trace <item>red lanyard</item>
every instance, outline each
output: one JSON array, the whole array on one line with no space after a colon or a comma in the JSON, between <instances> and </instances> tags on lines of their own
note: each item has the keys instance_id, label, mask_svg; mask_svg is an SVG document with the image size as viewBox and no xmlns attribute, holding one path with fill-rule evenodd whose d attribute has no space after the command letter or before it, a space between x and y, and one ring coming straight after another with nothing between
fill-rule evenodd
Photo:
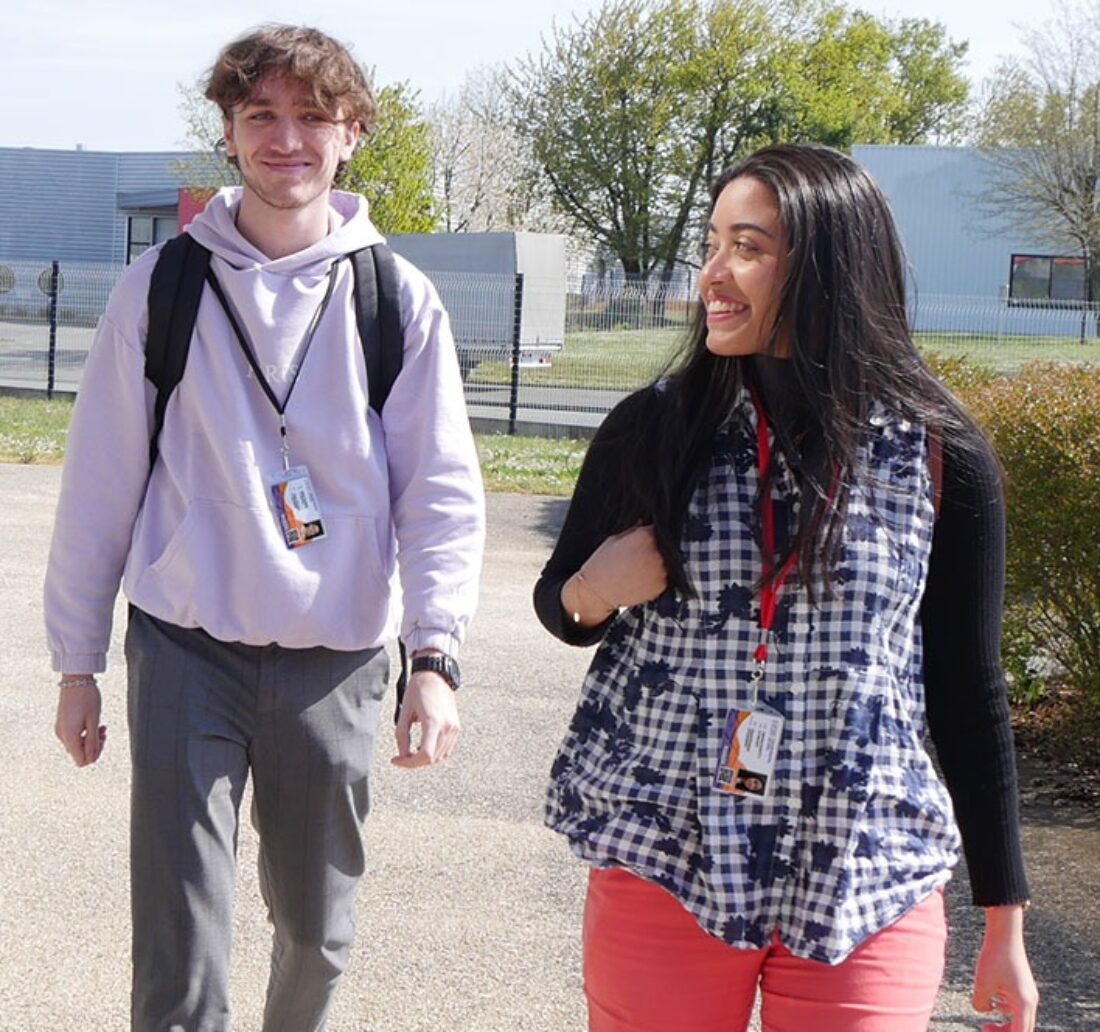
<instances>
[{"instance_id":1,"label":"red lanyard","mask_svg":"<svg viewBox=\"0 0 1100 1032\"><path fill-rule=\"evenodd\" d=\"M761 497L762 553L762 570L763 582L761 590L759 624L763 636L753 655L756 666L752 680L760 680L767 657L767 645L774 619L779 594L796 561L796 553L792 552L774 579L771 575L776 551L774 502L770 491ZM750 384L750 390L757 417L757 447L760 482L764 482L770 459L771 449L768 432L768 423L763 404L754 385Z\"/></svg>"}]
</instances>

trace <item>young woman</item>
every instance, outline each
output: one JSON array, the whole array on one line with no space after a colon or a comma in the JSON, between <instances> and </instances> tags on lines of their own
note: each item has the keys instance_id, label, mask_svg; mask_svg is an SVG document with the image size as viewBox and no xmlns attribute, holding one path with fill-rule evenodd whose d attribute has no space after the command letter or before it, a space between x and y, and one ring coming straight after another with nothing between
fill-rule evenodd
<instances>
[{"instance_id":1,"label":"young woman","mask_svg":"<svg viewBox=\"0 0 1100 1032\"><path fill-rule=\"evenodd\" d=\"M920 359L907 326L902 251L886 200L867 174L842 153L808 144L764 148L724 174L713 187L696 325L688 348L675 369L613 410L591 444L560 539L535 589L536 610L547 629L572 645L600 643L551 776L546 819L592 867L584 922L585 984L592 1032L732 1032L746 1027L759 986L767 1032L916 1032L927 1027L944 965L943 887L964 847L976 904L985 907L986 929L975 978L974 1005L1010 1015L1014 1032L1034 1029L1037 995L1022 941L1027 891L1018 838L1014 756L999 655L1004 527L998 464L978 429ZM927 725L944 774L942 783L924 748Z\"/></svg>"}]
</instances>

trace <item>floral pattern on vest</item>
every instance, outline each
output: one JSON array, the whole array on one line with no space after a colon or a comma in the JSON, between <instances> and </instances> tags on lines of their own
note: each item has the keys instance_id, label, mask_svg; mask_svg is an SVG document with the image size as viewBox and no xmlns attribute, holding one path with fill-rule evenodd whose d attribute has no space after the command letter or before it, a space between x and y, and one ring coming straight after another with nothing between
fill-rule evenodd
<instances>
[{"instance_id":1,"label":"floral pattern on vest","mask_svg":"<svg viewBox=\"0 0 1100 1032\"><path fill-rule=\"evenodd\" d=\"M716 440L710 465L692 497L681 546L699 598L687 601L670 592L613 620L595 655L565 739L553 765L546 812L547 825L567 836L575 853L598 866L621 865L671 891L708 932L736 947L763 947L775 932L794 954L834 964L948 880L960 848L949 797L924 748L925 722L919 613L934 523L924 429L875 407L858 454L838 563L832 571L832 594L815 584L815 606L793 572L779 598L759 701L786 718L771 790L766 798L724 794L714 787L727 713L753 705L752 656L760 640L758 583L762 564L751 515L757 490L756 415L746 390L736 411ZM797 486L779 454L773 502L781 541L798 520Z\"/></svg>"}]
</instances>

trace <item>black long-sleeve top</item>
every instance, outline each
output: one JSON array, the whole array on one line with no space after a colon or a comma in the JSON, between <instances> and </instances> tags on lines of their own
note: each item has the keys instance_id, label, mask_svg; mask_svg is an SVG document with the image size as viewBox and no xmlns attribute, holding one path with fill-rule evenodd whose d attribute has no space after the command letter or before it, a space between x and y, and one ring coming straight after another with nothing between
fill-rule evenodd
<instances>
[{"instance_id":1,"label":"black long-sleeve top","mask_svg":"<svg viewBox=\"0 0 1100 1032\"><path fill-rule=\"evenodd\" d=\"M1000 660L1001 615L1004 587L1005 523L999 466L987 442L974 430L972 440L944 446L942 488L921 612L928 727L954 807L968 866L974 904L985 906L1022 902L1029 896L1020 843L1016 765L1007 696ZM561 604L562 586L615 528L609 527L602 492L612 470L623 461L622 444L638 403L636 394L609 414L589 447L559 539L534 589L534 606L545 628L569 645L588 646L600 641L611 620L590 628L572 623Z\"/></svg>"}]
</instances>

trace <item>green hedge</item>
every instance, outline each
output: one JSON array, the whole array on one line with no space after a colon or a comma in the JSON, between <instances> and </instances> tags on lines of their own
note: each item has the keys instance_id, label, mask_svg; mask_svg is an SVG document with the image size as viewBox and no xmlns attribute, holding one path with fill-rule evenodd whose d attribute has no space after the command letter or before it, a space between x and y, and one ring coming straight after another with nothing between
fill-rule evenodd
<instances>
[{"instance_id":1,"label":"green hedge","mask_svg":"<svg viewBox=\"0 0 1100 1032\"><path fill-rule=\"evenodd\" d=\"M992 440L1005 471L1008 532L1004 660L1018 701L1035 702L1052 675L1074 689L1087 709L1100 710L1100 366L1030 363L1013 376L990 375L960 362L944 362L937 370L974 413Z\"/></svg>"}]
</instances>

